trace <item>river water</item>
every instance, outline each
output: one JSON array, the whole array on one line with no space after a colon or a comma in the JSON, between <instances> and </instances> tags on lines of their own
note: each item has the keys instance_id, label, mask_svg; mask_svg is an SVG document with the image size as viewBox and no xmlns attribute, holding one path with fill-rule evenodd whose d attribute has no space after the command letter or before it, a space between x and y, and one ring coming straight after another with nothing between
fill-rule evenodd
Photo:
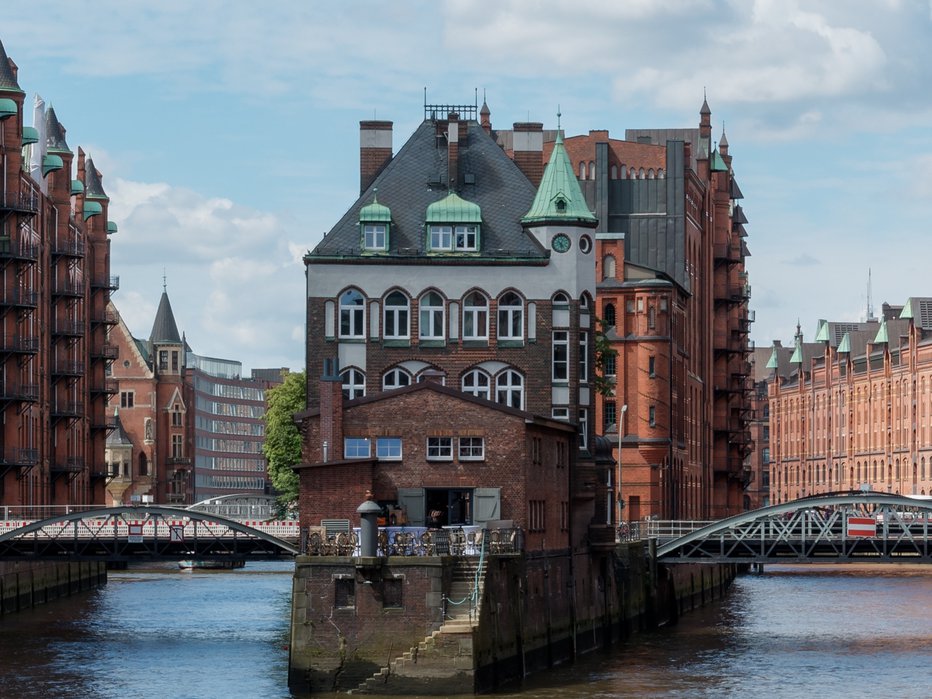
<instances>
[{"instance_id":1,"label":"river water","mask_svg":"<svg viewBox=\"0 0 932 699\"><path fill-rule=\"evenodd\" d=\"M905 699L932 697L932 571L921 568L870 568L787 566L739 577L723 602L688 614L676 626L641 635L606 652L590 654L575 664L532 677L521 689L498 697L517 699L604 697L879 697ZM173 570L111 572L107 587L0 619L0 699L41 699L286 698L291 566L270 562L235 571L190 573Z\"/></svg>"}]
</instances>

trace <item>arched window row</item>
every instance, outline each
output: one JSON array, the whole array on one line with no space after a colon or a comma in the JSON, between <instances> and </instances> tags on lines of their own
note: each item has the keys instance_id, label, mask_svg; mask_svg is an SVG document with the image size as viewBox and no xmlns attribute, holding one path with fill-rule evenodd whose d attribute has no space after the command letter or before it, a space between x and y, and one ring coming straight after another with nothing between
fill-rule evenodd
<instances>
[{"instance_id":1,"label":"arched window row","mask_svg":"<svg viewBox=\"0 0 932 699\"><path fill-rule=\"evenodd\" d=\"M483 399L493 401L515 408L524 409L525 399L525 383L523 375L513 368L506 368L494 374L479 368L474 368L463 374L461 381L461 391ZM355 367L349 367L340 373L343 397L350 400L366 396L366 377L364 372ZM401 367L393 367L383 373L381 382L383 391L391 390L411 385L416 380L421 380L422 374L415 376L409 371Z\"/></svg>"}]
</instances>

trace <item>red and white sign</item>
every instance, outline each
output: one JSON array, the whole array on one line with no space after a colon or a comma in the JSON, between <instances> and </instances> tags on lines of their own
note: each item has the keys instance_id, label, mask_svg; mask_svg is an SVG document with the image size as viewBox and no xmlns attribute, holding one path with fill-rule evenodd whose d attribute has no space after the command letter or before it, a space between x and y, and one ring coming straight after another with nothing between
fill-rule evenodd
<instances>
[{"instance_id":1,"label":"red and white sign","mask_svg":"<svg viewBox=\"0 0 932 699\"><path fill-rule=\"evenodd\" d=\"M169 525L170 541L173 542L184 542L184 527L177 525Z\"/></svg>"},{"instance_id":2,"label":"red and white sign","mask_svg":"<svg viewBox=\"0 0 932 699\"><path fill-rule=\"evenodd\" d=\"M847 527L848 537L857 538L870 538L876 536L876 520L871 517L859 517L849 516L847 519Z\"/></svg>"},{"instance_id":3,"label":"red and white sign","mask_svg":"<svg viewBox=\"0 0 932 699\"><path fill-rule=\"evenodd\" d=\"M143 523L128 523L128 543L142 543L143 539Z\"/></svg>"}]
</instances>

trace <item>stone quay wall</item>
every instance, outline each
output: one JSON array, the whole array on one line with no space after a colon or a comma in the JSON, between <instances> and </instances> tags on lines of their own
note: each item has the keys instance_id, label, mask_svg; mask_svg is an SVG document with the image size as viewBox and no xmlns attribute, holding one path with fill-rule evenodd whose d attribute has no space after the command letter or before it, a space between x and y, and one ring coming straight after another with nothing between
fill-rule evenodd
<instances>
[{"instance_id":1,"label":"stone quay wall","mask_svg":"<svg viewBox=\"0 0 932 699\"><path fill-rule=\"evenodd\" d=\"M609 646L638 632L676 621L681 614L721 597L736 574L735 565L658 565L643 542L620 544L604 552L547 551L488 556L481 601L471 624L442 627L444 598L450 597L457 563L449 556L360 559L345 557L298 557L294 576L290 669L290 684L295 693L350 691L357 693L408 695L442 695L492 691L593 650ZM351 601L345 594L353 588Z\"/></svg>"},{"instance_id":2,"label":"stone quay wall","mask_svg":"<svg viewBox=\"0 0 932 699\"><path fill-rule=\"evenodd\" d=\"M20 562L0 562L0 616L28 609L57 598L64 597L104 585L107 581L107 571L105 562L88 561L72 562Z\"/></svg>"}]
</instances>

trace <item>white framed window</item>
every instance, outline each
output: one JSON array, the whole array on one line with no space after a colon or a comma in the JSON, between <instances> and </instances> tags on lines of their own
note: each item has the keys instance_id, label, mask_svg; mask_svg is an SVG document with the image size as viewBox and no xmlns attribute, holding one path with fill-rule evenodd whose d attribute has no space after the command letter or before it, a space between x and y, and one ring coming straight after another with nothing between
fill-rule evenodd
<instances>
[{"instance_id":1,"label":"white framed window","mask_svg":"<svg viewBox=\"0 0 932 699\"><path fill-rule=\"evenodd\" d=\"M183 458L184 454L183 441L183 435L171 435L171 450L172 458Z\"/></svg>"},{"instance_id":2,"label":"white framed window","mask_svg":"<svg viewBox=\"0 0 932 699\"><path fill-rule=\"evenodd\" d=\"M445 308L443 298L436 292L431 291L423 295L419 302L419 338L425 340L444 340L444 328Z\"/></svg>"},{"instance_id":3,"label":"white framed window","mask_svg":"<svg viewBox=\"0 0 932 699\"><path fill-rule=\"evenodd\" d=\"M367 250L384 250L386 247L386 236L387 228L385 224L367 224L364 224L364 245Z\"/></svg>"},{"instance_id":4,"label":"white framed window","mask_svg":"<svg viewBox=\"0 0 932 699\"><path fill-rule=\"evenodd\" d=\"M175 404L172 410L172 416L171 423L173 427L183 427L183 414L179 405Z\"/></svg>"},{"instance_id":5,"label":"white framed window","mask_svg":"<svg viewBox=\"0 0 932 699\"><path fill-rule=\"evenodd\" d=\"M405 370L400 368L395 368L385 373L383 377L383 390L391 390L407 386L411 384L411 374Z\"/></svg>"},{"instance_id":6,"label":"white framed window","mask_svg":"<svg viewBox=\"0 0 932 699\"><path fill-rule=\"evenodd\" d=\"M567 295L563 292L559 292L553 296L552 302L553 306L569 306L569 299Z\"/></svg>"},{"instance_id":7,"label":"white framed window","mask_svg":"<svg viewBox=\"0 0 932 699\"><path fill-rule=\"evenodd\" d=\"M378 437L376 440L376 457L381 460L402 460L402 439L399 437Z\"/></svg>"},{"instance_id":8,"label":"white framed window","mask_svg":"<svg viewBox=\"0 0 932 699\"><path fill-rule=\"evenodd\" d=\"M451 250L453 243L453 228L449 225L432 225L429 227L430 241L430 250Z\"/></svg>"},{"instance_id":9,"label":"white framed window","mask_svg":"<svg viewBox=\"0 0 932 699\"><path fill-rule=\"evenodd\" d=\"M569 377L568 371L569 363L569 346L568 331L553 330L552 353L552 380L556 382L563 382L568 381Z\"/></svg>"},{"instance_id":10,"label":"white framed window","mask_svg":"<svg viewBox=\"0 0 932 699\"><path fill-rule=\"evenodd\" d=\"M370 439L361 437L346 437L344 440L344 459L358 459L369 458L371 453L371 444Z\"/></svg>"},{"instance_id":11,"label":"white framed window","mask_svg":"<svg viewBox=\"0 0 932 699\"><path fill-rule=\"evenodd\" d=\"M580 331L579 336L579 383L588 383L589 364L588 331Z\"/></svg>"},{"instance_id":12,"label":"white framed window","mask_svg":"<svg viewBox=\"0 0 932 699\"><path fill-rule=\"evenodd\" d=\"M349 400L365 396L365 374L360 370L353 368L349 368L340 373L342 381L342 392L344 397Z\"/></svg>"},{"instance_id":13,"label":"white framed window","mask_svg":"<svg viewBox=\"0 0 932 699\"><path fill-rule=\"evenodd\" d=\"M578 411L579 448L584 449L588 449L588 409L584 408L580 408Z\"/></svg>"},{"instance_id":14,"label":"white framed window","mask_svg":"<svg viewBox=\"0 0 932 699\"><path fill-rule=\"evenodd\" d=\"M124 391L120 393L120 407L125 409L126 408L134 408L134 391Z\"/></svg>"},{"instance_id":15,"label":"white framed window","mask_svg":"<svg viewBox=\"0 0 932 699\"><path fill-rule=\"evenodd\" d=\"M523 340L524 312L523 301L515 292L506 292L498 301L498 338L506 340Z\"/></svg>"},{"instance_id":16,"label":"white framed window","mask_svg":"<svg viewBox=\"0 0 932 699\"><path fill-rule=\"evenodd\" d=\"M488 300L480 293L475 291L466 296L463 302L463 340L488 340Z\"/></svg>"},{"instance_id":17,"label":"white framed window","mask_svg":"<svg viewBox=\"0 0 932 699\"><path fill-rule=\"evenodd\" d=\"M523 378L517 371L511 370L507 370L499 374L496 380L496 401L514 408L523 409Z\"/></svg>"},{"instance_id":18,"label":"white framed window","mask_svg":"<svg viewBox=\"0 0 932 699\"><path fill-rule=\"evenodd\" d=\"M410 310L408 297L400 291L394 291L385 298L383 321L383 339L408 339L410 335Z\"/></svg>"},{"instance_id":19,"label":"white framed window","mask_svg":"<svg viewBox=\"0 0 932 699\"><path fill-rule=\"evenodd\" d=\"M558 420L569 421L569 408L564 406L558 407L552 407L552 417Z\"/></svg>"},{"instance_id":20,"label":"white framed window","mask_svg":"<svg viewBox=\"0 0 932 699\"><path fill-rule=\"evenodd\" d=\"M488 400L491 400L490 388L491 380L489 374L479 369L474 369L463 375L462 386L463 392Z\"/></svg>"},{"instance_id":21,"label":"white framed window","mask_svg":"<svg viewBox=\"0 0 932 699\"><path fill-rule=\"evenodd\" d=\"M460 461L480 460L484 459L484 437L460 437L458 441L458 457Z\"/></svg>"},{"instance_id":22,"label":"white framed window","mask_svg":"<svg viewBox=\"0 0 932 699\"><path fill-rule=\"evenodd\" d=\"M364 338L365 329L364 322L364 297L357 291L352 289L345 292L340 298L340 338Z\"/></svg>"},{"instance_id":23,"label":"white framed window","mask_svg":"<svg viewBox=\"0 0 932 699\"><path fill-rule=\"evenodd\" d=\"M433 460L452 461L453 457L452 447L453 437L427 437L427 460Z\"/></svg>"},{"instance_id":24,"label":"white framed window","mask_svg":"<svg viewBox=\"0 0 932 699\"><path fill-rule=\"evenodd\" d=\"M455 238L455 249L461 251L474 251L478 249L478 226L474 225L457 225L454 232Z\"/></svg>"}]
</instances>

